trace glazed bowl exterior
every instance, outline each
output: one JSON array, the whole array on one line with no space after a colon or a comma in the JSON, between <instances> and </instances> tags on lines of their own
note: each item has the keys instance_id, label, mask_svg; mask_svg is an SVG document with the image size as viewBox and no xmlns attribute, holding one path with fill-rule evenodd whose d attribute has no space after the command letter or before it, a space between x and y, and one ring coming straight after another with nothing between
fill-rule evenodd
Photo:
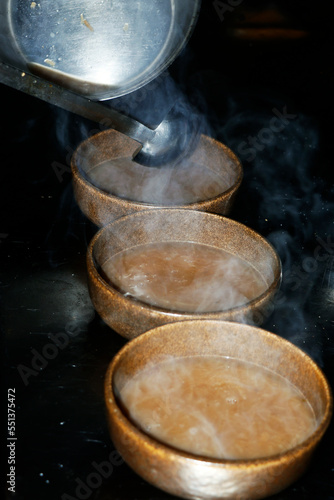
<instances>
[{"instance_id":1,"label":"glazed bowl exterior","mask_svg":"<svg viewBox=\"0 0 334 500\"><path fill-rule=\"evenodd\" d=\"M185 209L161 209L137 213L121 218L98 231L90 243L87 252L88 281L90 296L95 309L103 320L115 331L127 339L131 339L148 330L166 323L195 319L214 319L262 324L273 309L275 295L281 282L281 265L279 257L271 244L260 235L246 226L223 216ZM100 269L109 258L117 253L135 246L158 242L194 242L221 249L241 258L253 266L264 279L267 287L265 292L244 305L234 308L203 313L182 312L156 307L121 293L103 278Z\"/></svg>"},{"instance_id":2,"label":"glazed bowl exterior","mask_svg":"<svg viewBox=\"0 0 334 500\"><path fill-rule=\"evenodd\" d=\"M186 203L148 202L136 201L136 197L130 199L114 195L107 191L94 185L89 178L89 172L97 166L106 161L124 159L128 164L141 148L139 143L111 129L94 135L79 145L72 158L71 164L74 194L77 203L83 213L98 227L102 227L118 218L132 213L171 206L175 208L184 208L226 215L230 212L243 177L243 170L240 161L230 149L221 143L206 136L201 137L200 144L193 154L193 161L202 164L209 175L228 176L229 180L227 189L212 197L205 198L195 202ZM176 173L170 170L170 175L175 177ZM138 166L138 168L150 169L151 168ZM169 172L167 165L164 173Z\"/></svg>"},{"instance_id":3,"label":"glazed bowl exterior","mask_svg":"<svg viewBox=\"0 0 334 500\"><path fill-rule=\"evenodd\" d=\"M148 482L165 491L183 498L210 500L242 500L261 499L279 492L291 484L303 474L308 466L313 452L326 431L332 415L332 399L330 387L323 373L310 357L287 340L254 326L229 322L196 320L165 325L152 330L129 342L122 348L109 365L105 380L105 398L109 428L112 441L124 459L133 470ZM271 370L287 379L303 393L312 407L318 423L316 430L301 444L283 453L267 458L251 460L216 460L184 452L156 440L140 430L129 419L122 410L115 395L129 379L148 365L156 364L168 357L199 356L229 356L260 365Z\"/></svg>"}]
</instances>

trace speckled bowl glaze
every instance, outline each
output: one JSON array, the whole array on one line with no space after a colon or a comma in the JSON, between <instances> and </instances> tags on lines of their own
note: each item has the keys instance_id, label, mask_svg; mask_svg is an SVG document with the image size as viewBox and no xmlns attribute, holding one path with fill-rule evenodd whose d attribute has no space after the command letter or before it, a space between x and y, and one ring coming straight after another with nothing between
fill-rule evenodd
<instances>
[{"instance_id":1,"label":"speckled bowl glaze","mask_svg":"<svg viewBox=\"0 0 334 500\"><path fill-rule=\"evenodd\" d=\"M322 372L309 356L287 340L257 327L242 324L208 320L197 320L165 325L152 330L129 342L122 348L109 365L105 380L105 398L110 435L114 444L130 467L146 481L167 492L184 498L210 500L226 499L242 500L261 499L279 492L288 486L301 476L309 464L312 454L328 427L332 413L332 399L330 387ZM129 420L119 405L116 395L128 378L133 376L148 365L159 363L167 356L186 357L199 355L229 356L263 366L286 378L302 392L313 408L318 424L313 434L298 446L278 455L256 460L217 460L187 453L162 443L144 433Z\"/></svg>"},{"instance_id":2,"label":"speckled bowl glaze","mask_svg":"<svg viewBox=\"0 0 334 500\"><path fill-rule=\"evenodd\" d=\"M219 178L229 177L226 189L211 197L210 192L201 201L180 203L180 200L168 203L165 199L161 204L157 199L150 203L150 191L154 197L156 191L154 187L150 190L151 181L145 181L145 188L149 191L144 203L136 198L137 192L132 196L121 197L117 195L111 194L102 187L98 188L90 178L90 173L104 162L113 161L117 163L118 168L122 168L122 161L125 169L132 165L135 172L139 169L138 182L149 170L156 176L161 174L163 178L161 182L167 183L168 177L172 176L174 180L178 174L168 166L161 169L149 167L143 167L135 163L132 159L140 149L140 144L132 139L114 130L107 130L93 136L81 143L73 155L71 163L74 193L76 201L81 210L92 222L101 227L118 218L133 213L161 207L172 206L227 215L230 211L238 189L242 181L243 173L242 165L234 153L222 143L203 135L194 151L188 159L197 165L202 165L207 176L213 175ZM191 175L187 178L189 185L202 182L200 177L192 180Z\"/></svg>"},{"instance_id":3,"label":"speckled bowl glaze","mask_svg":"<svg viewBox=\"0 0 334 500\"><path fill-rule=\"evenodd\" d=\"M87 252L88 281L90 296L95 309L103 320L115 331L124 337L130 339L152 328L168 323L185 320L198 319L214 319L244 322L260 325L272 310L274 297L281 281L281 264L277 253L268 241L251 229L231 219L214 214L184 209L161 209L137 213L121 218L98 231L90 243ZM200 313L179 312L150 305L121 293L104 279L100 272L100 268L113 254L138 245L164 241L162 242L192 242L206 244L226 251L243 259L252 265L263 276L267 286L265 292L244 305L230 309L220 310L216 312Z\"/></svg>"}]
</instances>

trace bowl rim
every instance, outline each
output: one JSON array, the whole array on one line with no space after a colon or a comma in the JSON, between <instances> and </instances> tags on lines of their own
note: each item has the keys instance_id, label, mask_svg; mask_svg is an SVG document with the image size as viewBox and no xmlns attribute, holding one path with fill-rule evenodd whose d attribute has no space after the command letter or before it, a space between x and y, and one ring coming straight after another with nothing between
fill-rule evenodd
<instances>
[{"instance_id":1,"label":"bowl rim","mask_svg":"<svg viewBox=\"0 0 334 500\"><path fill-rule=\"evenodd\" d=\"M77 159L80 155L81 148L90 143L99 136L106 135L109 133L120 133L113 129L109 129L107 130L103 130L84 140L78 145L71 158L71 168L74 179L76 178L89 187L92 192L96 192L107 200L125 204L129 204L133 207L137 206L142 207L163 208L202 207L213 202L229 196L238 190L242 182L244 176L242 163L237 155L228 146L212 137L202 134L208 139L221 147L226 155L231 159L236 166L236 179L229 188L215 196L194 202L181 204L157 204L128 199L128 198L118 196L108 192L96 186L86 177L82 173L79 168ZM212 170L208 165L203 165L210 170ZM96 166L101 164L103 162L99 162ZM146 167L150 169L155 167Z\"/></svg>"},{"instance_id":2,"label":"bowl rim","mask_svg":"<svg viewBox=\"0 0 334 500\"><path fill-rule=\"evenodd\" d=\"M237 313L247 311L254 305L259 304L278 289L282 280L282 265L281 260L274 246L264 237L259 233L245 225L239 222L222 215L205 212L196 211L185 208L156 208L156 210L148 210L123 216L115 220L100 228L89 243L87 250L87 260L89 264L89 268L99 283L110 292L126 302L155 311L170 316L178 316L181 318L189 315L200 318L212 318L217 317L217 319L223 314L233 312ZM223 220L233 226L238 227L250 233L268 247L272 255L275 259L276 267L271 284L259 295L253 299L239 306L217 311L203 312L180 311L153 305L132 296L127 296L118 290L105 280L99 272L97 268L94 256L94 249L96 244L99 239L104 237L105 233L111 229L111 227L127 219L131 219L144 216L145 212L150 217L155 213L170 212L168 211L185 212L189 214L196 213L203 217L207 217L218 220ZM136 244L129 249L137 246Z\"/></svg>"},{"instance_id":3,"label":"bowl rim","mask_svg":"<svg viewBox=\"0 0 334 500\"><path fill-rule=\"evenodd\" d=\"M160 449L167 454L182 459L234 469L248 468L258 469L281 463L282 459L287 460L296 458L316 446L317 446L329 426L333 412L333 394L328 381L324 373L314 360L304 351L290 341L276 334L252 325L219 320L186 320L186 323L196 323L200 322L221 324L222 327L251 329L256 331L265 337L274 338L279 343L283 344L293 352L305 359L320 378L326 392L326 404L323 417L318 423L316 428L309 437L296 446L283 452L266 457L250 459L219 459L196 454L179 449L152 436L141 430L126 416L117 402L113 387L113 376L123 356L137 344L142 343L152 336L157 335L162 331L171 328L181 328L185 321L157 326L130 340L119 350L110 362L105 373L104 384L104 398L108 417L111 412L120 421L122 426L126 428L128 433L144 442L152 450Z\"/></svg>"}]
</instances>

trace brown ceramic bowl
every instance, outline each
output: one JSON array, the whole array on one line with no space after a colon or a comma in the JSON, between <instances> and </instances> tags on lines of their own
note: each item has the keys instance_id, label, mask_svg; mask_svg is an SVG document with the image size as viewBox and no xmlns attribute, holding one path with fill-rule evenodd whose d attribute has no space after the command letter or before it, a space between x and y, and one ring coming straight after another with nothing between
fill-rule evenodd
<instances>
[{"instance_id":1,"label":"brown ceramic bowl","mask_svg":"<svg viewBox=\"0 0 334 500\"><path fill-rule=\"evenodd\" d=\"M284 489L302 475L309 464L312 454L328 427L332 412L332 400L330 388L321 370L303 351L282 338L253 326L228 322L199 320L165 325L152 330L127 343L115 357L109 366L105 381L105 398L108 422L112 441L130 467L146 481L167 492L184 498L209 500L228 499L241 500L260 499L274 494ZM123 386L128 377L132 377L148 365L159 363L167 356L185 357L198 356L229 356L265 367L284 377L302 392L312 407L317 420L316 430L298 446L280 454L253 460L234 460L212 459L178 450L151 437L133 424L121 409L116 395Z\"/></svg>"},{"instance_id":2,"label":"brown ceramic bowl","mask_svg":"<svg viewBox=\"0 0 334 500\"><path fill-rule=\"evenodd\" d=\"M73 187L76 200L83 213L93 222L100 227L118 218L132 213L155 208L172 206L204 211L226 215L230 210L243 176L242 166L232 151L224 145L206 136L201 136L199 143L189 158L180 165L173 167L154 168L140 165L132 159L140 148L139 143L114 130L107 130L91 137L79 145L72 158Z\"/></svg>"},{"instance_id":3,"label":"brown ceramic bowl","mask_svg":"<svg viewBox=\"0 0 334 500\"><path fill-rule=\"evenodd\" d=\"M130 339L152 328L171 322L195 319L214 319L261 324L271 311L275 294L280 284L281 276L281 266L279 257L269 242L257 233L245 226L228 218L214 214L184 209L158 209L133 214L119 219L98 231L89 245L87 254L88 282L91 299L96 310L103 320L114 330L126 338ZM265 291L243 305L227 309L222 307L210 312L190 312L170 309L151 305L120 292L104 278L101 269L108 260L117 253L135 246L159 242L191 242L208 245L239 257L255 268L265 281Z\"/></svg>"}]
</instances>

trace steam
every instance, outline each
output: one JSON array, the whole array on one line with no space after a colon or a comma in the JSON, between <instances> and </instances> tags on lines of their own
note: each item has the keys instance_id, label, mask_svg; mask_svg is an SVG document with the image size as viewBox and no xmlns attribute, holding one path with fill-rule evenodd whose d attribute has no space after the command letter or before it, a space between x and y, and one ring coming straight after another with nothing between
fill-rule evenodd
<instances>
[{"instance_id":1,"label":"steam","mask_svg":"<svg viewBox=\"0 0 334 500\"><path fill-rule=\"evenodd\" d=\"M270 320L263 326L287 338L307 351L321 365L323 361L321 352L323 340L317 319L321 325L321 318L314 319L315 306L314 299L315 288L321 284L326 265L333 254L332 237L334 204L332 183L327 184L319 174L325 172L327 159L321 155L322 135L321 124L295 107L293 103L263 89L261 94L250 89L247 95L228 89L226 99L226 112L224 117L211 116L212 126L218 139L225 143L238 155L244 166L244 178L237 203L234 208L233 217L249 226L254 227L273 244L281 259L283 268L283 282ZM251 205L254 210L247 210Z\"/></svg>"},{"instance_id":2,"label":"steam","mask_svg":"<svg viewBox=\"0 0 334 500\"><path fill-rule=\"evenodd\" d=\"M190 104L186 96L166 72L148 86L122 98L103 103L107 107L112 107L148 126L155 128L169 118L171 123L171 148L175 147L173 143L175 134L187 136L184 146L194 145L185 157L172 160L165 166L158 168L144 166L136 156L139 144L133 140L132 145L121 135L110 137L109 154L102 154L100 147L91 141L90 148L86 145L85 153L88 158L82 158L79 167L83 175L94 185L105 192L124 199L158 205L183 205L213 198L226 191L235 183L238 175L237 169L230 156L216 146L214 142L203 135L211 135L206 117ZM113 149L113 141L119 143Z\"/></svg>"},{"instance_id":3,"label":"steam","mask_svg":"<svg viewBox=\"0 0 334 500\"><path fill-rule=\"evenodd\" d=\"M264 89L255 92L249 89L247 95L230 88L215 72L208 75L213 84L208 86L211 103L220 102L220 112L216 113L214 105L206 104L207 96L201 94L200 89L192 90L201 101L198 107L202 114L204 130L211 136L225 144L238 156L244 166L244 179L230 217L256 229L271 242L280 256L283 267L283 281L281 290L272 308L273 314L264 327L289 339L307 351L321 364L323 339L314 317L313 295L317 283L321 283L324 271L334 252L333 243L333 221L334 203L326 200L324 193L332 197L333 187L323 183L317 173L325 168L323 159L320 155L321 139L319 124L294 106L291 102ZM128 96L105 103L153 127L161 121L176 100L184 95L182 91L167 72L147 86ZM150 175L146 174L145 167L138 166L139 191L134 197L143 202L178 204L183 193L175 188L175 173L173 169L160 171L149 169ZM68 155L83 140L106 127L105 123L93 124L77 120L73 128L73 122L66 124L60 114L58 126L59 139ZM131 189L132 175L117 158L112 167L124 177L110 180L107 163L93 164L85 175L93 175L96 168L105 169L106 177L95 181L102 189L128 199L132 195L123 188ZM205 171L215 183L217 172L211 173L204 159ZM185 179L194 169L193 161L185 172ZM69 130L76 133L69 144ZM187 182L187 188L194 186L197 181ZM187 193L188 200L196 195ZM204 81L206 75L199 75ZM155 182L155 176L161 184Z\"/></svg>"},{"instance_id":4,"label":"steam","mask_svg":"<svg viewBox=\"0 0 334 500\"><path fill-rule=\"evenodd\" d=\"M202 160L199 164L195 153L188 159L183 160L182 164L168 166L163 168L149 168L138 163L129 158L117 158L94 165L94 152L89 154L93 159L90 165L86 165L87 171L85 175L90 182L103 191L118 197L137 202L142 202L157 205L185 205L211 199L227 191L236 181L237 173L228 156L222 152L218 162L212 165L212 160L207 157L207 163ZM202 138L199 143L198 148L214 149L213 145L207 138ZM100 152L96 151L97 158Z\"/></svg>"}]
</instances>

